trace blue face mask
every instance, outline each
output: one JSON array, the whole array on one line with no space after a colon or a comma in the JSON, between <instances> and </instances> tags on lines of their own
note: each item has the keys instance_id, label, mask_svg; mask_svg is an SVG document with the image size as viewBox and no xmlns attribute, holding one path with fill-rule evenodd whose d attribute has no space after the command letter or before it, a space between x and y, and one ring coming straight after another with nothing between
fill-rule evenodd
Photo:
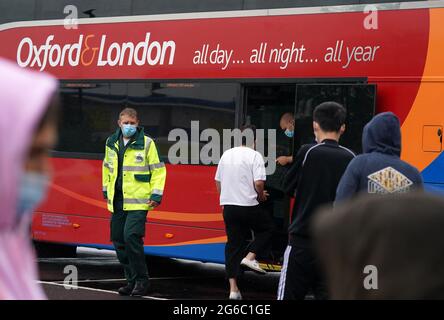
<instances>
[{"instance_id":1,"label":"blue face mask","mask_svg":"<svg viewBox=\"0 0 444 320\"><path fill-rule=\"evenodd\" d=\"M294 131L292 131L288 129L286 129L285 132L284 132L287 137L292 138L294 137Z\"/></svg>"},{"instance_id":2,"label":"blue face mask","mask_svg":"<svg viewBox=\"0 0 444 320\"><path fill-rule=\"evenodd\" d=\"M49 179L48 175L31 172L23 174L20 181L18 198L17 211L17 217L16 221L21 221L24 217L28 215L32 215L33 211L42 201L46 196L49 183Z\"/></svg>"},{"instance_id":3,"label":"blue face mask","mask_svg":"<svg viewBox=\"0 0 444 320\"><path fill-rule=\"evenodd\" d=\"M136 132L137 130L137 126L128 124L124 124L121 129L122 131L122 133L125 138L129 138L133 136Z\"/></svg>"}]
</instances>

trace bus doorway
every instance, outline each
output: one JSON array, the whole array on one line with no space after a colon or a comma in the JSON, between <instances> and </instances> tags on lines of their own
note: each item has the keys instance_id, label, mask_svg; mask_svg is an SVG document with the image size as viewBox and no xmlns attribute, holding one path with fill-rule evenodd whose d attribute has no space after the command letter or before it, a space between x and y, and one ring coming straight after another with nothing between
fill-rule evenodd
<instances>
[{"instance_id":1,"label":"bus doorway","mask_svg":"<svg viewBox=\"0 0 444 320\"><path fill-rule=\"evenodd\" d=\"M340 143L353 151L357 154L361 153L361 141L363 127L373 117L375 110L376 86L364 84L304 84L260 84L244 85L243 90L243 114L242 123L255 125L257 129L265 129L265 139L264 146L274 147L276 151L276 159L280 156L294 156L302 144L315 143L312 125L312 114L315 107L323 102L334 101L343 104L347 111L346 131L342 138ZM288 228L291 221L291 209L292 197L284 192L283 180L291 164L283 166L277 164L273 173L267 173L266 189L270 195L267 201L260 206L273 218L273 238L269 252L257 258L263 263L263 267L269 270L278 270L283 261L283 256L288 240ZM280 126L280 118L286 113L292 113L295 121L295 129L293 138L287 137ZM270 129L275 131L275 141L268 142ZM269 154L266 147L265 156Z\"/></svg>"},{"instance_id":2,"label":"bus doorway","mask_svg":"<svg viewBox=\"0 0 444 320\"><path fill-rule=\"evenodd\" d=\"M296 88L294 84L274 84L272 85L249 85L244 88L244 123L255 125L257 129L265 129L265 139L264 146L274 147L276 151L276 158L280 156L291 156L293 152L293 139L286 136L280 126L280 118L285 113L294 113ZM273 235L271 247L271 251L263 256L258 256L258 260L266 264L262 266L269 270L276 264L281 264L281 259L287 243L287 231L289 223L290 201L290 197L285 194L283 188L283 179L289 168L289 165L283 166L276 164L274 172L267 175L266 188L269 194L269 198L266 202L261 204L262 208L267 211L272 218L274 223L273 228ZM268 141L270 129L275 131L276 142L272 142ZM267 155L269 150L264 150Z\"/></svg>"}]
</instances>

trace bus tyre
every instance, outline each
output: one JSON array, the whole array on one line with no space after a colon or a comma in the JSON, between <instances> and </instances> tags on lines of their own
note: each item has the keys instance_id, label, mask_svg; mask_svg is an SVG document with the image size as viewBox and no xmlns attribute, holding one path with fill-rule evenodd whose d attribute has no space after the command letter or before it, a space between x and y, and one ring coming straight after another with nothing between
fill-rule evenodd
<instances>
[{"instance_id":1,"label":"bus tyre","mask_svg":"<svg viewBox=\"0 0 444 320\"><path fill-rule=\"evenodd\" d=\"M56 257L71 258L76 257L76 251L77 247L75 246L66 245L60 244L34 241L34 245L36 250L37 256L40 258L47 258Z\"/></svg>"}]
</instances>

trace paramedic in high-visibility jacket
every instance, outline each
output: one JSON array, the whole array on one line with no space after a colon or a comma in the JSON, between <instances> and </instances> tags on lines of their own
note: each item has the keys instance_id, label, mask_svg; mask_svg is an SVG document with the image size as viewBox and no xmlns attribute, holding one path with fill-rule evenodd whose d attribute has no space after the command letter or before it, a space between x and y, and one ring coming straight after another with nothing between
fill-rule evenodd
<instances>
[{"instance_id":1,"label":"paramedic in high-visibility jacket","mask_svg":"<svg viewBox=\"0 0 444 320\"><path fill-rule=\"evenodd\" d=\"M149 291L150 286L148 273L145 259L143 241L147 212L155 208L161 203L166 177L166 169L164 163L160 162L156 146L153 140L144 134L143 128L139 127L139 122L136 110L127 108L120 112L118 123L119 127L117 131L107 139L103 164L103 192L108 204L108 210L112 213L110 231L111 229L111 240L116 250L118 259L123 266L128 284L117 291L122 295L143 296Z\"/></svg>"}]
</instances>

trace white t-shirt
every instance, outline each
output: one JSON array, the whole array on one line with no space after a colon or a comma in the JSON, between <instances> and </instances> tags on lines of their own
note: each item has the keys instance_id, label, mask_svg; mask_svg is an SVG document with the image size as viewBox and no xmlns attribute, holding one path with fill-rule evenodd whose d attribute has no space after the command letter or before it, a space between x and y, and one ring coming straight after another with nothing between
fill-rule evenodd
<instances>
[{"instance_id":1,"label":"white t-shirt","mask_svg":"<svg viewBox=\"0 0 444 320\"><path fill-rule=\"evenodd\" d=\"M265 164L262 155L258 152L248 147L236 147L226 151L222 156L218 165L215 180L221 183L220 205L254 206L260 204L257 200L257 193L254 186L254 182L259 180L266 181L266 175Z\"/></svg>"}]
</instances>

